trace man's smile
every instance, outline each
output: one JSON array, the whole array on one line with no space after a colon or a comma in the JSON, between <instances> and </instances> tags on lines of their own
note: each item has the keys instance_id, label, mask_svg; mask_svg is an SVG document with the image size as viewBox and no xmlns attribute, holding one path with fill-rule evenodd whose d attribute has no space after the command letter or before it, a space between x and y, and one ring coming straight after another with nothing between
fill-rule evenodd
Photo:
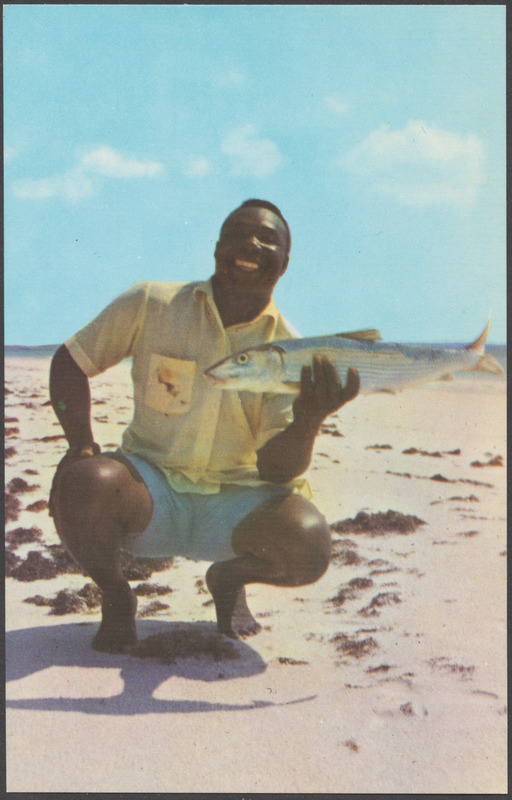
<instances>
[{"instance_id":1,"label":"man's smile","mask_svg":"<svg viewBox=\"0 0 512 800\"><path fill-rule=\"evenodd\" d=\"M257 263L240 259L236 259L235 262L236 266L240 268L249 271L256 270L260 267Z\"/></svg>"}]
</instances>

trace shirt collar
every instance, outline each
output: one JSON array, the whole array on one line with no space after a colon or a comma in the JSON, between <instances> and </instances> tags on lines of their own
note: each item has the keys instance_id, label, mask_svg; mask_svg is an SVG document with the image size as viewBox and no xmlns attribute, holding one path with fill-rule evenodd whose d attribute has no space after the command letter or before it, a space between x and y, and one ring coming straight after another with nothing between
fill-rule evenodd
<instances>
[{"instance_id":1,"label":"shirt collar","mask_svg":"<svg viewBox=\"0 0 512 800\"><path fill-rule=\"evenodd\" d=\"M215 304L211 279L210 277L208 280L197 283L192 291L195 298L199 292L206 295L210 303ZM280 314L272 297L271 300L265 308L252 322L262 318L263 316L267 316L274 320L277 324Z\"/></svg>"}]
</instances>

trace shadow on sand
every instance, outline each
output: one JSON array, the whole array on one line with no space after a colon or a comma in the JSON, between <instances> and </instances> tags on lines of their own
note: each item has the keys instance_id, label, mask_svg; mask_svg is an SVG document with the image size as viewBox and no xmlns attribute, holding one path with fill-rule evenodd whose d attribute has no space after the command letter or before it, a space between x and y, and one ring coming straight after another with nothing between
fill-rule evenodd
<instances>
[{"instance_id":1,"label":"shadow on sand","mask_svg":"<svg viewBox=\"0 0 512 800\"><path fill-rule=\"evenodd\" d=\"M248 678L263 673L267 666L260 656L243 641L233 642L238 658L218 661L209 653L202 653L194 657L178 658L173 664L165 664L153 659L143 659L130 655L112 655L97 652L91 649L91 642L98 623L70 623L10 631L6 635L6 682L15 681L52 667L64 667L118 670L124 685L122 693L108 697L44 697L6 700L6 708L49 711L67 711L101 715L128 715L158 713L196 713L200 712L250 710L289 704L255 700L248 704L233 704L188 700L162 700L153 696L159 686L174 676L205 682L224 681L237 678ZM197 639L198 631L209 637L217 630L215 623L173 623L154 620L138 620L139 640L158 634L171 635L188 631ZM312 700L315 696L290 701L294 703Z\"/></svg>"}]
</instances>

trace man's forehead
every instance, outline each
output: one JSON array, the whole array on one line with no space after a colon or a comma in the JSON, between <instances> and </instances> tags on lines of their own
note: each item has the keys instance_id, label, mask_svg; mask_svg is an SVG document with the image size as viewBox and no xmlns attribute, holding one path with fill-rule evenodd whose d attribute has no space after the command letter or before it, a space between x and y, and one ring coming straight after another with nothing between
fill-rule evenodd
<instances>
[{"instance_id":1,"label":"man's forehead","mask_svg":"<svg viewBox=\"0 0 512 800\"><path fill-rule=\"evenodd\" d=\"M249 206L242 208L236 209L226 220L223 227L238 223L263 225L274 229L281 230L286 237L286 228L281 218L270 209L257 206Z\"/></svg>"}]
</instances>

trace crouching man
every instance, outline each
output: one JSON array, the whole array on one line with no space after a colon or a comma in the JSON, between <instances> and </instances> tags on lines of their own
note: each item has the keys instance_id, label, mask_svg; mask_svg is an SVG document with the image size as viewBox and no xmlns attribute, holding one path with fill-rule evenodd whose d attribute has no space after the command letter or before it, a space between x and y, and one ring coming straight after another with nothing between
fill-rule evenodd
<instances>
[{"instance_id":1,"label":"crouching man","mask_svg":"<svg viewBox=\"0 0 512 800\"><path fill-rule=\"evenodd\" d=\"M51 403L68 439L69 449L57 469L51 492L50 511L63 544L102 590L102 623L92 643L94 649L113 653L126 652L136 641L136 598L120 568L120 550L147 557L183 556L213 562L206 574L206 583L214 599L219 632L233 638L255 634L261 629L246 606L245 585L256 582L289 588L314 583L326 572L330 556L330 531L324 517L309 500L300 475L308 469L316 436L324 419L358 394L358 372L351 370L343 387L330 360L317 358L303 369L298 397L218 390L203 374L205 369L234 351L295 336L272 300L273 289L287 268L291 242L289 227L278 208L266 201L250 200L231 213L223 223L215 250L215 272L208 281L183 284L144 282L125 292L57 350L51 365L50 382ZM92 435L89 380L129 356L133 359L134 418L124 433L120 451L102 454Z\"/></svg>"}]
</instances>

